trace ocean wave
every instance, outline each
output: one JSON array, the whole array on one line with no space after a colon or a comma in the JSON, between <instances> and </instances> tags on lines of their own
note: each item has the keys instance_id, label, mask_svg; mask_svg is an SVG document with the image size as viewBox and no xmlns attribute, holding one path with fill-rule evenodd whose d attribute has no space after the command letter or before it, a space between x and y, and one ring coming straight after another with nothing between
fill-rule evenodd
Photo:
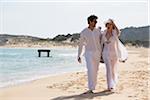
<instances>
[{"instance_id":1,"label":"ocean wave","mask_svg":"<svg viewBox=\"0 0 150 100\"><path fill-rule=\"evenodd\" d=\"M78 55L76 54L59 54L59 56L70 57L76 57Z\"/></svg>"}]
</instances>

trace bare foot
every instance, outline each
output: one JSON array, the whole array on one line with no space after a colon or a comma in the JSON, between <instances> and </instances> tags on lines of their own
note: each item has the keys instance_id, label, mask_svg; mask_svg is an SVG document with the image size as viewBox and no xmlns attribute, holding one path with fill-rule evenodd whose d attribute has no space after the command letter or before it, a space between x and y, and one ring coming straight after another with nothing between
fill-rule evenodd
<instances>
[{"instance_id":1,"label":"bare foot","mask_svg":"<svg viewBox=\"0 0 150 100\"><path fill-rule=\"evenodd\" d=\"M83 93L84 94L91 94L95 93L91 90L89 90Z\"/></svg>"}]
</instances>

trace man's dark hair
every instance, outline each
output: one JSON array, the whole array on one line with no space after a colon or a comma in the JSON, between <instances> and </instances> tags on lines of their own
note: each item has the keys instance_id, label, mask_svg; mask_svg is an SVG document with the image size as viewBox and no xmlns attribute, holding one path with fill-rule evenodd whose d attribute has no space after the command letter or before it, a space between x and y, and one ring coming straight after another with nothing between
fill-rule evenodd
<instances>
[{"instance_id":1,"label":"man's dark hair","mask_svg":"<svg viewBox=\"0 0 150 100\"><path fill-rule=\"evenodd\" d=\"M92 22L94 19L98 19L98 17L94 15L90 15L92 16L89 16L87 19L89 25L90 21Z\"/></svg>"}]
</instances>

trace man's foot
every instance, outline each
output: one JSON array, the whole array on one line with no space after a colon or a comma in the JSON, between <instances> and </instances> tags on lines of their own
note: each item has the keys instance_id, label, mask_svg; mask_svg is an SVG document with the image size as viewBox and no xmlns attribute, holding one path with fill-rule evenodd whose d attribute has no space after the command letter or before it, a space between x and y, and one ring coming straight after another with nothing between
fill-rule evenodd
<instances>
[{"instance_id":1,"label":"man's foot","mask_svg":"<svg viewBox=\"0 0 150 100\"><path fill-rule=\"evenodd\" d=\"M114 93L115 92L115 88L111 88L109 89L107 90Z\"/></svg>"},{"instance_id":2,"label":"man's foot","mask_svg":"<svg viewBox=\"0 0 150 100\"><path fill-rule=\"evenodd\" d=\"M84 94L91 94L95 93L91 90L89 90L83 93Z\"/></svg>"}]
</instances>

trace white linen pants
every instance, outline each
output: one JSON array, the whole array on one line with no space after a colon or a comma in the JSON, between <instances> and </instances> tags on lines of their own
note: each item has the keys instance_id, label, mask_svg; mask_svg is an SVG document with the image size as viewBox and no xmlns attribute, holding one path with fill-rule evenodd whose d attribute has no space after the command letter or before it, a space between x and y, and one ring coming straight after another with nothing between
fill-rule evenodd
<instances>
[{"instance_id":1,"label":"white linen pants","mask_svg":"<svg viewBox=\"0 0 150 100\"><path fill-rule=\"evenodd\" d=\"M95 52L86 52L85 55L86 64L88 77L88 86L89 90L94 90L97 82L97 75L99 64L100 58L100 54Z\"/></svg>"},{"instance_id":2,"label":"white linen pants","mask_svg":"<svg viewBox=\"0 0 150 100\"><path fill-rule=\"evenodd\" d=\"M117 69L118 63L118 59L116 57L112 57L108 55L107 54L110 54L108 53L106 54L103 54L103 56L104 62L106 66L106 70L107 82L108 89L115 88L116 85L118 81Z\"/></svg>"}]
</instances>

